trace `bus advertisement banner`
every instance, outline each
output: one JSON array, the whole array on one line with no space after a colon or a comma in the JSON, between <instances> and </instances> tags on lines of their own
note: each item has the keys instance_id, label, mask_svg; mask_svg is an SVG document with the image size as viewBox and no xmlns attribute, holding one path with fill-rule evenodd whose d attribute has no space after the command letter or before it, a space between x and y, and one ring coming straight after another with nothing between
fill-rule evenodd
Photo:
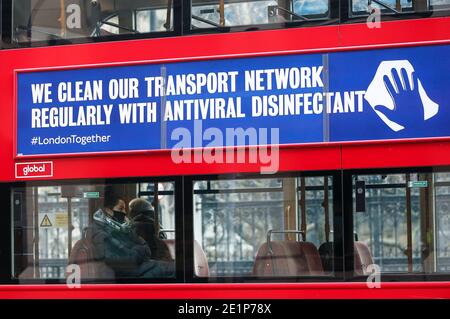
<instances>
[{"instance_id":1,"label":"bus advertisement banner","mask_svg":"<svg viewBox=\"0 0 450 319\"><path fill-rule=\"evenodd\" d=\"M152 150L183 148L252 145L366 141L450 136L450 94L448 89L450 85L450 45L314 54L305 54L166 63L93 67L58 70L17 70L17 133L16 156ZM255 139L250 132L270 131L269 137Z\"/></svg>"}]
</instances>

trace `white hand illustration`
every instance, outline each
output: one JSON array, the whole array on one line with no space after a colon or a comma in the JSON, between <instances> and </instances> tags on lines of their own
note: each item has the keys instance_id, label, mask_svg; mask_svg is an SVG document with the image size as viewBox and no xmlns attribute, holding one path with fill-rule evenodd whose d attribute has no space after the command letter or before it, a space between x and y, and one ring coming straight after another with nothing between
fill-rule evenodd
<instances>
[{"instance_id":1,"label":"white hand illustration","mask_svg":"<svg viewBox=\"0 0 450 319\"><path fill-rule=\"evenodd\" d=\"M414 69L410 62L406 60L396 60L394 61L385 61L381 62L374 77L365 94L365 98L372 108L385 124L394 131L399 131L411 124L411 120L427 120L437 114L439 110L439 105L431 100L424 89L420 80L415 78ZM407 108L407 112L401 112L401 110ZM411 112L416 114L405 115ZM414 98L416 94L418 98Z\"/></svg>"}]
</instances>

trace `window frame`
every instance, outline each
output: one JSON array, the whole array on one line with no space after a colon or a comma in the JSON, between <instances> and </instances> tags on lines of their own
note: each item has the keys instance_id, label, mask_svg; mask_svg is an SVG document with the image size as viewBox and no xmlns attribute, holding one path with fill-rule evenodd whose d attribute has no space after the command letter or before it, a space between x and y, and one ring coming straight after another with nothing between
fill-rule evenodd
<instances>
[{"instance_id":1,"label":"window frame","mask_svg":"<svg viewBox=\"0 0 450 319\"><path fill-rule=\"evenodd\" d=\"M343 229L342 221L341 182L341 170L328 170L326 171L295 171L278 173L271 175L265 175L250 173L221 174L213 175L186 176L184 180L185 213L185 240L186 282L189 283L290 283L294 282L299 283L306 282L342 282L345 278L343 270L343 243L342 239ZM316 276L289 277L283 276L245 276L233 277L229 276L217 277L196 277L194 274L194 255L193 251L194 231L193 203L194 193L194 182L209 180L221 180L277 178L318 177L324 176L328 176L333 178L333 187L332 191L333 211L329 213L333 218L334 268L333 275Z\"/></svg>"},{"instance_id":2,"label":"window frame","mask_svg":"<svg viewBox=\"0 0 450 319\"><path fill-rule=\"evenodd\" d=\"M308 27L329 25L338 24L339 22L339 5L338 7L339 0L328 0L328 10L326 15L315 18L303 21L301 20L296 20L263 24L238 25L234 26L197 28L192 28L191 10L192 8L190 0L189 3L189 21L188 19L189 29L186 31L190 34L219 33L237 32L246 31L256 31L280 29L286 29L298 27ZM238 0L232 1L232 0L228 3L243 2Z\"/></svg>"},{"instance_id":3,"label":"window frame","mask_svg":"<svg viewBox=\"0 0 450 319\"><path fill-rule=\"evenodd\" d=\"M173 14L171 18L173 22L173 31L163 31L132 34L105 35L96 37L89 36L69 39L53 39L45 41L35 41L24 43L13 43L12 39L13 8L12 2L15 0L0 0L3 4L4 7L8 9L1 12L3 20L4 33L1 37L4 48L12 49L21 48L44 47L61 45L82 44L86 44L102 42L110 42L132 40L158 38L162 38L180 36L183 34L182 29L182 2L186 0L172 0L172 8Z\"/></svg>"},{"instance_id":4,"label":"window frame","mask_svg":"<svg viewBox=\"0 0 450 319\"><path fill-rule=\"evenodd\" d=\"M450 166L436 167L410 167L388 168L351 169L342 171L344 184L343 190L343 194L345 205L345 211L350 212L349 214L344 214L346 229L352 229L354 232L354 226L353 195L354 190L353 183L353 175L379 175L402 174L410 174L450 172ZM448 281L450 277L450 273L430 273L418 272L412 273L400 272L380 273L381 282L413 282L436 281ZM346 271L347 276L346 281L353 282L358 282L367 281L367 275L358 275L354 273L354 266L353 262L354 256L354 246L353 248L354 238L353 233L347 232L345 240L345 250L350 253L346 255Z\"/></svg>"},{"instance_id":5,"label":"window frame","mask_svg":"<svg viewBox=\"0 0 450 319\"><path fill-rule=\"evenodd\" d=\"M34 285L45 284L66 284L66 278L52 279L47 278L25 279L14 278L14 230L13 189L17 188L59 186L74 185L105 184L130 184L148 182L174 182L175 220L175 277L171 278L115 278L114 280L94 279L86 279L80 282L84 284L149 284L184 283L185 272L184 271L184 262L182 256L184 255L183 238L183 234L184 216L182 211L183 203L182 178L173 176L164 176L160 177L113 178L109 179L90 179L29 181L17 183L0 183L0 198L5 200L6 206L10 214L6 214L9 222L5 223L0 223L0 240L6 234L10 240L5 240L0 243L0 284L30 284Z\"/></svg>"},{"instance_id":6,"label":"window frame","mask_svg":"<svg viewBox=\"0 0 450 319\"><path fill-rule=\"evenodd\" d=\"M188 35L229 33L232 32L275 30L303 27L313 27L329 25L351 24L356 23L366 23L369 14L363 15L353 15L351 11L352 4L351 0L329 0L329 17L315 20L301 21L293 21L278 23L273 23L254 25L232 26L217 28L218 27L191 29L191 0L174 0L173 7L173 31L163 31L147 33L113 35L94 37L84 37L69 39L63 39L44 41L38 41L16 45L12 41L12 0L0 0L3 6L2 15L3 34L0 34L1 41L0 48L7 49L38 47L61 45L80 44L86 44L102 42L108 42L159 38L176 37ZM420 12L389 13L381 15L381 21L390 21L450 16L450 5L445 5L441 6L430 6L431 10Z\"/></svg>"},{"instance_id":7,"label":"window frame","mask_svg":"<svg viewBox=\"0 0 450 319\"><path fill-rule=\"evenodd\" d=\"M411 11L398 13L390 12L387 9L386 12L381 11L380 21L393 21L415 19L423 19L435 17L441 17L450 16L450 6L442 9L435 10L430 10L416 12L412 6ZM339 0L340 4L341 11L341 16L340 18L341 24L366 23L369 13L367 12L364 14L353 13L352 8L353 0L343 1Z\"/></svg>"},{"instance_id":8,"label":"window frame","mask_svg":"<svg viewBox=\"0 0 450 319\"><path fill-rule=\"evenodd\" d=\"M116 278L113 283L120 284L201 283L278 283L293 282L297 283L306 282L367 282L367 275L360 276L354 275L353 229L353 175L427 173L450 172L450 165L442 167L411 167L359 169L316 171L295 171L263 176L258 174L246 173L186 176L139 177L133 178L91 179L34 181L7 183L0 183L0 198L5 204L5 209L10 212L3 215L3 221L0 225L0 284L66 284L65 279L40 279L20 280L12 277L13 271L13 233L14 227L13 204L13 188L41 186L54 186L96 183L136 183L152 181L159 182L174 182L175 189L176 273L175 278L144 279L140 278ZM194 191L192 182L203 180L219 180L303 177L321 177L325 176L333 176L333 233L335 269L333 276L305 277L194 277L193 241L194 237L193 200ZM381 273L381 282L409 282L448 281L450 274L440 273L398 273ZM97 284L111 283L111 281L94 280L85 282ZM344 232L349 228L353 232Z\"/></svg>"}]
</instances>

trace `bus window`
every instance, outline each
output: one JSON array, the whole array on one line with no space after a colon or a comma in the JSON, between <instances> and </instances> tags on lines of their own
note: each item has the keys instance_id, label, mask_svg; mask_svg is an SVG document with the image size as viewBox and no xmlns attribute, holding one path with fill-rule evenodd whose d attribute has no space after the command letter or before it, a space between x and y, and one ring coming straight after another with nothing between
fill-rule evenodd
<instances>
[{"instance_id":1,"label":"bus window","mask_svg":"<svg viewBox=\"0 0 450 319\"><path fill-rule=\"evenodd\" d=\"M154 209L158 212L157 216L160 226L160 237L164 239L175 239L175 191L173 182L162 182L158 183L139 183L139 197L145 199L154 205Z\"/></svg>"},{"instance_id":2,"label":"bus window","mask_svg":"<svg viewBox=\"0 0 450 319\"><path fill-rule=\"evenodd\" d=\"M166 280L175 276L175 219L174 182L145 182L141 183L117 183L113 184L93 183L54 185L30 185L12 188L14 222L13 226L14 242L13 278L26 282L38 279L62 280L73 274L79 274L81 280L98 281L112 281L130 278L143 280L166 278Z\"/></svg>"},{"instance_id":3,"label":"bus window","mask_svg":"<svg viewBox=\"0 0 450 319\"><path fill-rule=\"evenodd\" d=\"M373 14L375 9L380 10L380 13L385 14L396 14L418 12L431 12L443 10L448 10L450 7L450 0L433 0L429 1L419 0L368 0L370 1L362 0L352 0L351 5L351 12L350 16L357 16Z\"/></svg>"},{"instance_id":4,"label":"bus window","mask_svg":"<svg viewBox=\"0 0 450 319\"><path fill-rule=\"evenodd\" d=\"M334 269L333 234L333 178L329 176L319 176L317 177L286 177L274 178L198 180L194 182L194 238L204 250L208 263L210 277L309 277L333 275Z\"/></svg>"},{"instance_id":5,"label":"bus window","mask_svg":"<svg viewBox=\"0 0 450 319\"><path fill-rule=\"evenodd\" d=\"M435 216L436 229L435 231L436 235L436 271L450 273L450 173L435 173L434 176L435 180L434 185L436 217Z\"/></svg>"},{"instance_id":6,"label":"bus window","mask_svg":"<svg viewBox=\"0 0 450 319\"><path fill-rule=\"evenodd\" d=\"M402 174L354 175L354 184L359 186L355 187L354 196L355 260L355 275L362 275L367 274L368 260L378 266L382 274L397 273L444 273L450 271L450 243L448 231L450 216L450 178L448 173L407 173ZM361 200L366 202L357 209L355 203ZM361 184L365 190L358 193L357 189ZM356 198L362 195L362 199Z\"/></svg>"},{"instance_id":7,"label":"bus window","mask_svg":"<svg viewBox=\"0 0 450 319\"><path fill-rule=\"evenodd\" d=\"M438 9L436 10L442 9L440 10L447 9L447 11L450 7L450 0L430 0L430 7L433 9Z\"/></svg>"},{"instance_id":8,"label":"bus window","mask_svg":"<svg viewBox=\"0 0 450 319\"><path fill-rule=\"evenodd\" d=\"M395 9L400 12L410 11L411 13L413 7L412 6L412 1L404 0L399 1L395 0L382 0L378 1L373 1L370 5L371 8L375 8L380 10L384 13L393 13ZM352 15L367 15L372 11L369 7L368 1L364 0L352 0L351 7L352 11Z\"/></svg>"},{"instance_id":9,"label":"bus window","mask_svg":"<svg viewBox=\"0 0 450 319\"><path fill-rule=\"evenodd\" d=\"M229 2L229 1L206 2L202 0L194 0L192 3L192 29L200 28L246 26L295 21L303 21L319 19L327 19L329 16L329 0L297 0L291 1L261 0Z\"/></svg>"},{"instance_id":10,"label":"bus window","mask_svg":"<svg viewBox=\"0 0 450 319\"><path fill-rule=\"evenodd\" d=\"M106 0L84 1L77 0L61 1L46 0L42 1L17 0L13 1L12 42L17 45L29 45L37 42L54 43L71 43L74 39L104 36L114 36L127 34L132 35L143 33L162 32L173 31L173 10L172 1L166 0L131 1L114 1Z\"/></svg>"}]
</instances>

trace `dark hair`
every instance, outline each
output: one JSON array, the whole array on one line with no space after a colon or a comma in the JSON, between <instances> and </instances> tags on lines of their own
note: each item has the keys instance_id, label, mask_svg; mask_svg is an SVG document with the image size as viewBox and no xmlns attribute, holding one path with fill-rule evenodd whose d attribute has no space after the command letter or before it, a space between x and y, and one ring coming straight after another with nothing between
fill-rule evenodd
<instances>
[{"instance_id":1,"label":"dark hair","mask_svg":"<svg viewBox=\"0 0 450 319\"><path fill-rule=\"evenodd\" d=\"M104 189L104 202L103 206L106 208L110 208L111 209L115 206L117 205L118 201L122 199L122 196L116 191L112 185L106 185Z\"/></svg>"},{"instance_id":2,"label":"dark hair","mask_svg":"<svg viewBox=\"0 0 450 319\"><path fill-rule=\"evenodd\" d=\"M147 216L151 218L155 218L155 213L151 204L147 200L140 198L136 198L129 202L130 215L129 213L130 218L134 218L139 215L142 214Z\"/></svg>"}]
</instances>

